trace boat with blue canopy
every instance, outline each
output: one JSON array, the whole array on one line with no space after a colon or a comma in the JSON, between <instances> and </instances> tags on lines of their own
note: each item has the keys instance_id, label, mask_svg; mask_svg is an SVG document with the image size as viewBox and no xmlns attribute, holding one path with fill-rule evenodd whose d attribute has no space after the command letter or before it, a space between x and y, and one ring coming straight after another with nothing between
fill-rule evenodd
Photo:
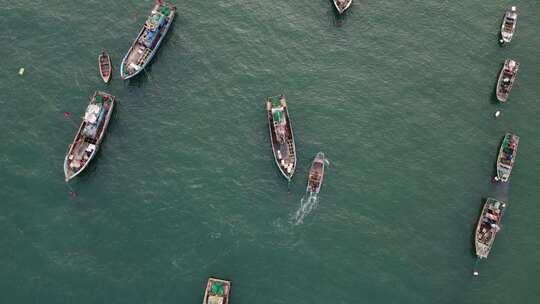
<instances>
[{"instance_id":1,"label":"boat with blue canopy","mask_svg":"<svg viewBox=\"0 0 540 304\"><path fill-rule=\"evenodd\" d=\"M508 182L511 173L516 159L519 141L519 136L511 133L507 133L504 137L500 147L496 165L497 175L495 178L496 181Z\"/></svg>"},{"instance_id":2,"label":"boat with blue canopy","mask_svg":"<svg viewBox=\"0 0 540 304\"><path fill-rule=\"evenodd\" d=\"M120 68L121 78L125 80L132 78L141 72L149 63L153 58L170 28L176 13L176 6L169 4L165 4L161 1L157 1L155 6L129 50L123 59Z\"/></svg>"}]
</instances>

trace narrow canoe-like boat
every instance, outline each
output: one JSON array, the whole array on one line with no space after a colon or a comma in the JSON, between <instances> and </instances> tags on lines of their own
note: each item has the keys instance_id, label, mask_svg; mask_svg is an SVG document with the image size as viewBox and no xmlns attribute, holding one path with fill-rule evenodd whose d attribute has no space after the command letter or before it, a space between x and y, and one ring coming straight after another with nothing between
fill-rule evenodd
<instances>
[{"instance_id":1,"label":"narrow canoe-like boat","mask_svg":"<svg viewBox=\"0 0 540 304\"><path fill-rule=\"evenodd\" d=\"M110 81L112 73L112 68L111 61L110 57L106 51L102 51L98 58L98 61L100 74L104 82L107 83Z\"/></svg>"},{"instance_id":2,"label":"narrow canoe-like boat","mask_svg":"<svg viewBox=\"0 0 540 304\"><path fill-rule=\"evenodd\" d=\"M97 91L91 98L88 106L86 110L84 118L72 143L69 147L67 154L64 161L64 166L65 180L68 181L81 173L95 156L101 144L109 122L114 106L115 100L115 96L103 92Z\"/></svg>"},{"instance_id":3,"label":"narrow canoe-like boat","mask_svg":"<svg viewBox=\"0 0 540 304\"><path fill-rule=\"evenodd\" d=\"M496 165L497 175L494 180L498 181L507 182L509 179L512 170L515 163L515 159L517 155L518 146L520 137L514 134L507 133L504 137L500 147Z\"/></svg>"},{"instance_id":4,"label":"narrow canoe-like boat","mask_svg":"<svg viewBox=\"0 0 540 304\"><path fill-rule=\"evenodd\" d=\"M156 4L141 30L127 53L123 59L120 69L122 79L126 80L135 76L141 72L149 63L157 52L173 21L176 13L176 6L169 4L163 4L162 1L156 1Z\"/></svg>"},{"instance_id":5,"label":"narrow canoe-like boat","mask_svg":"<svg viewBox=\"0 0 540 304\"><path fill-rule=\"evenodd\" d=\"M511 59L506 59L503 67L501 70L498 80L496 88L496 93L497 99L501 102L506 102L516 79L519 68L519 63Z\"/></svg>"},{"instance_id":6,"label":"narrow canoe-like boat","mask_svg":"<svg viewBox=\"0 0 540 304\"><path fill-rule=\"evenodd\" d=\"M286 101L284 96L281 95L276 97L268 97L266 101L267 109L267 115L269 126L270 138L275 161L283 176L290 182L295 171L296 163L295 143L292 128L291 122Z\"/></svg>"},{"instance_id":7,"label":"narrow canoe-like boat","mask_svg":"<svg viewBox=\"0 0 540 304\"><path fill-rule=\"evenodd\" d=\"M209 278L205 292L203 302L203 304L228 304L230 295L231 283L230 281L222 280L213 278Z\"/></svg>"},{"instance_id":8,"label":"narrow canoe-like boat","mask_svg":"<svg viewBox=\"0 0 540 304\"><path fill-rule=\"evenodd\" d=\"M325 157L323 152L319 152L316 156L313 161L309 172L308 183L306 191L310 193L318 194L320 191L323 182L325 166Z\"/></svg>"},{"instance_id":9,"label":"narrow canoe-like boat","mask_svg":"<svg viewBox=\"0 0 540 304\"><path fill-rule=\"evenodd\" d=\"M333 0L334 5L337 10L339 14L343 14L351 5L352 4L352 0Z\"/></svg>"},{"instance_id":10,"label":"narrow canoe-like boat","mask_svg":"<svg viewBox=\"0 0 540 304\"><path fill-rule=\"evenodd\" d=\"M500 42L501 44L508 43L512 40L515 31L517 20L518 15L515 6L512 6L511 9L506 11L503 20L501 27L501 37Z\"/></svg>"},{"instance_id":11,"label":"narrow canoe-like boat","mask_svg":"<svg viewBox=\"0 0 540 304\"><path fill-rule=\"evenodd\" d=\"M475 243L476 255L480 258L487 258L493 245L496 235L500 229L500 223L506 207L505 203L492 198L487 198L478 222L475 233Z\"/></svg>"}]
</instances>

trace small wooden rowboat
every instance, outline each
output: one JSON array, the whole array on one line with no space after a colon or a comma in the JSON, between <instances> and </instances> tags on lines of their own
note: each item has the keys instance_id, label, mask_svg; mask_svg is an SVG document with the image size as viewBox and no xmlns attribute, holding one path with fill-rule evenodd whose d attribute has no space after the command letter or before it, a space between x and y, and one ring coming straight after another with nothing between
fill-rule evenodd
<instances>
[{"instance_id":1,"label":"small wooden rowboat","mask_svg":"<svg viewBox=\"0 0 540 304\"><path fill-rule=\"evenodd\" d=\"M306 192L311 193L318 194L321 188L324 176L325 164L325 157L323 152L319 152L313 161L309 172L308 183L307 187Z\"/></svg>"},{"instance_id":2,"label":"small wooden rowboat","mask_svg":"<svg viewBox=\"0 0 540 304\"><path fill-rule=\"evenodd\" d=\"M98 62L100 74L104 82L107 83L110 81L112 73L112 68L110 56L108 54L104 49L99 56L98 58Z\"/></svg>"},{"instance_id":3,"label":"small wooden rowboat","mask_svg":"<svg viewBox=\"0 0 540 304\"><path fill-rule=\"evenodd\" d=\"M351 5L352 4L352 0L333 0L334 5L337 10L339 14L343 14Z\"/></svg>"},{"instance_id":4,"label":"small wooden rowboat","mask_svg":"<svg viewBox=\"0 0 540 304\"><path fill-rule=\"evenodd\" d=\"M210 278L207 283L207 285L204 296L203 304L228 304L230 295L231 283L230 281L223 280L212 278Z\"/></svg>"}]
</instances>

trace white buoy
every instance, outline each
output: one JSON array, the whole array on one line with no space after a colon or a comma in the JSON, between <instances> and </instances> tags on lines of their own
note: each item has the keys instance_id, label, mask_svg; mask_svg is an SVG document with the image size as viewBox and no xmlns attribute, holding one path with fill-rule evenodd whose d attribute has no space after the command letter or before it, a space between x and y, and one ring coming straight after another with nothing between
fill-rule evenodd
<instances>
[{"instance_id":1,"label":"white buoy","mask_svg":"<svg viewBox=\"0 0 540 304\"><path fill-rule=\"evenodd\" d=\"M503 41L505 40L501 39L498 41L502 44L505 42Z\"/></svg>"},{"instance_id":2,"label":"white buoy","mask_svg":"<svg viewBox=\"0 0 540 304\"><path fill-rule=\"evenodd\" d=\"M473 274L475 276L479 276L479 272L478 271L474 271Z\"/></svg>"},{"instance_id":3,"label":"white buoy","mask_svg":"<svg viewBox=\"0 0 540 304\"><path fill-rule=\"evenodd\" d=\"M501 112L500 110L497 110L494 115L496 118L500 116Z\"/></svg>"},{"instance_id":4,"label":"white buoy","mask_svg":"<svg viewBox=\"0 0 540 304\"><path fill-rule=\"evenodd\" d=\"M25 69L24 68L20 68L18 74L22 76L24 73Z\"/></svg>"}]
</instances>

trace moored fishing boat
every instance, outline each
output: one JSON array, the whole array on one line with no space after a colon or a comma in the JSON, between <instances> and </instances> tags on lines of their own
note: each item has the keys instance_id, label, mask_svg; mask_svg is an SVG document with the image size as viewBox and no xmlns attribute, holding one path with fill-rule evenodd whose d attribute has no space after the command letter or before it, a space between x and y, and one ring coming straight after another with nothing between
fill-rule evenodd
<instances>
[{"instance_id":1,"label":"moored fishing boat","mask_svg":"<svg viewBox=\"0 0 540 304\"><path fill-rule=\"evenodd\" d=\"M67 154L64 161L64 166L65 180L68 181L81 173L95 156L100 147L110 119L114 107L115 97L109 94L97 90L91 98L86 110L84 118L72 143L69 147Z\"/></svg>"},{"instance_id":2,"label":"moored fishing boat","mask_svg":"<svg viewBox=\"0 0 540 304\"><path fill-rule=\"evenodd\" d=\"M505 43L509 43L512 39L515 31L517 20L518 15L515 6L512 6L511 9L506 11L503 20L501 27L501 37L500 42L501 44Z\"/></svg>"},{"instance_id":3,"label":"moored fishing boat","mask_svg":"<svg viewBox=\"0 0 540 304\"><path fill-rule=\"evenodd\" d=\"M128 79L133 77L142 71L149 63L157 52L173 21L176 13L176 6L169 4L165 4L160 1L156 1L156 4L129 50L123 59L120 69L122 79Z\"/></svg>"},{"instance_id":4,"label":"moored fishing boat","mask_svg":"<svg viewBox=\"0 0 540 304\"><path fill-rule=\"evenodd\" d=\"M339 14L343 14L351 5L352 4L352 0L333 0L334 5L337 10Z\"/></svg>"},{"instance_id":5,"label":"moored fishing boat","mask_svg":"<svg viewBox=\"0 0 540 304\"><path fill-rule=\"evenodd\" d=\"M222 280L213 278L209 278L204 295L203 304L228 304L230 295L231 283L230 281Z\"/></svg>"},{"instance_id":6,"label":"moored fishing boat","mask_svg":"<svg viewBox=\"0 0 540 304\"><path fill-rule=\"evenodd\" d=\"M325 164L325 157L323 152L319 152L316 156L313 161L309 172L308 183L307 187L306 192L311 193L318 194L321 188L324 176Z\"/></svg>"},{"instance_id":7,"label":"moored fishing boat","mask_svg":"<svg viewBox=\"0 0 540 304\"><path fill-rule=\"evenodd\" d=\"M496 235L500 229L500 223L506 207L505 203L492 198L487 198L482 210L475 232L475 243L476 255L480 258L487 258L493 245Z\"/></svg>"},{"instance_id":8,"label":"moored fishing boat","mask_svg":"<svg viewBox=\"0 0 540 304\"><path fill-rule=\"evenodd\" d=\"M98 57L98 62L100 74L104 82L107 83L110 81L112 73L112 68L111 61L110 57L106 51L102 51L100 55Z\"/></svg>"},{"instance_id":9,"label":"moored fishing boat","mask_svg":"<svg viewBox=\"0 0 540 304\"><path fill-rule=\"evenodd\" d=\"M507 133L504 137L500 147L499 152L497 157L497 161L496 165L497 175L494 180L498 181L507 182L509 178L514 165L518 147L520 137L514 134Z\"/></svg>"},{"instance_id":10,"label":"moored fishing boat","mask_svg":"<svg viewBox=\"0 0 540 304\"><path fill-rule=\"evenodd\" d=\"M275 161L283 176L290 182L295 171L296 163L295 143L292 128L291 122L285 97L281 95L276 97L268 97L266 101L267 109L267 116L269 125L270 139Z\"/></svg>"},{"instance_id":11,"label":"moored fishing boat","mask_svg":"<svg viewBox=\"0 0 540 304\"><path fill-rule=\"evenodd\" d=\"M511 59L506 59L497 81L496 92L497 99L502 102L506 102L516 79L519 68L519 63Z\"/></svg>"}]
</instances>

